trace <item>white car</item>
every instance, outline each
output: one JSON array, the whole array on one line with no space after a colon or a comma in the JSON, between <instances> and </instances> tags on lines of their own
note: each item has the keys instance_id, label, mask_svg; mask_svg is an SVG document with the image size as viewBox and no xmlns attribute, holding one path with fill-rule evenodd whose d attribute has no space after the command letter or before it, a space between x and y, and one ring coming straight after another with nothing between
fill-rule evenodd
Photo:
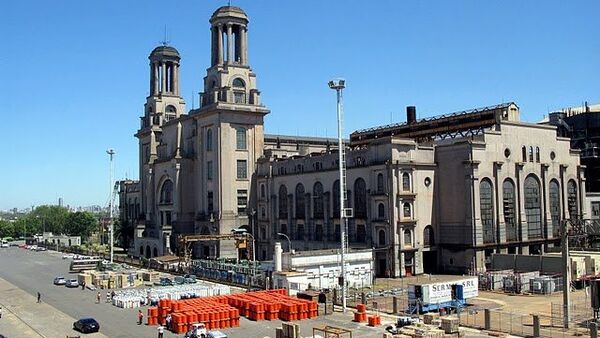
<instances>
[{"instance_id":1,"label":"white car","mask_svg":"<svg viewBox=\"0 0 600 338\"><path fill-rule=\"evenodd\" d=\"M0 246L2 248L8 248L9 246L9 244L7 243L1 243Z\"/></svg>"},{"instance_id":2,"label":"white car","mask_svg":"<svg viewBox=\"0 0 600 338\"><path fill-rule=\"evenodd\" d=\"M74 257L74 255L72 254L64 254L62 257L62 259L73 259Z\"/></svg>"},{"instance_id":3,"label":"white car","mask_svg":"<svg viewBox=\"0 0 600 338\"><path fill-rule=\"evenodd\" d=\"M55 277L53 282L55 286L56 285L65 285L67 281L66 281L64 277L60 276L59 277Z\"/></svg>"},{"instance_id":4,"label":"white car","mask_svg":"<svg viewBox=\"0 0 600 338\"><path fill-rule=\"evenodd\" d=\"M69 279L68 281L67 279L65 286L71 288L75 288L79 286L78 280L76 279Z\"/></svg>"}]
</instances>

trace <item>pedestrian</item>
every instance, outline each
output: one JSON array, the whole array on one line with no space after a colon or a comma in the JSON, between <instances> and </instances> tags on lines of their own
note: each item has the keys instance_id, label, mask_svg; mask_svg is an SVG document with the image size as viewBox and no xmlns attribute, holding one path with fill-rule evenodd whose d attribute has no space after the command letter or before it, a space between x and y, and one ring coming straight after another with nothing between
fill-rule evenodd
<instances>
[{"instance_id":1,"label":"pedestrian","mask_svg":"<svg viewBox=\"0 0 600 338\"><path fill-rule=\"evenodd\" d=\"M109 303L111 302L111 295L108 291L106 294L106 302Z\"/></svg>"},{"instance_id":2,"label":"pedestrian","mask_svg":"<svg viewBox=\"0 0 600 338\"><path fill-rule=\"evenodd\" d=\"M41 295L38 291L37 294L37 303L41 303Z\"/></svg>"},{"instance_id":3,"label":"pedestrian","mask_svg":"<svg viewBox=\"0 0 600 338\"><path fill-rule=\"evenodd\" d=\"M98 291L97 296L96 303L98 304L100 303L101 295L100 291Z\"/></svg>"},{"instance_id":4,"label":"pedestrian","mask_svg":"<svg viewBox=\"0 0 600 338\"><path fill-rule=\"evenodd\" d=\"M161 325L159 325L157 329L158 333L158 338L163 338L164 331L164 327Z\"/></svg>"},{"instance_id":5,"label":"pedestrian","mask_svg":"<svg viewBox=\"0 0 600 338\"><path fill-rule=\"evenodd\" d=\"M114 299L114 298L116 295L115 291L113 290L111 293L111 300Z\"/></svg>"},{"instance_id":6,"label":"pedestrian","mask_svg":"<svg viewBox=\"0 0 600 338\"><path fill-rule=\"evenodd\" d=\"M0 320L2 316L2 307L0 307Z\"/></svg>"},{"instance_id":7,"label":"pedestrian","mask_svg":"<svg viewBox=\"0 0 600 338\"><path fill-rule=\"evenodd\" d=\"M137 313L138 321L138 325L141 325L143 320L143 314L141 310L138 310L138 315Z\"/></svg>"},{"instance_id":8,"label":"pedestrian","mask_svg":"<svg viewBox=\"0 0 600 338\"><path fill-rule=\"evenodd\" d=\"M81 289L84 290L85 288L85 281L82 281L81 285Z\"/></svg>"},{"instance_id":9,"label":"pedestrian","mask_svg":"<svg viewBox=\"0 0 600 338\"><path fill-rule=\"evenodd\" d=\"M172 319L171 314L168 314L166 317L166 328L169 330L173 329L171 327L171 325Z\"/></svg>"}]
</instances>

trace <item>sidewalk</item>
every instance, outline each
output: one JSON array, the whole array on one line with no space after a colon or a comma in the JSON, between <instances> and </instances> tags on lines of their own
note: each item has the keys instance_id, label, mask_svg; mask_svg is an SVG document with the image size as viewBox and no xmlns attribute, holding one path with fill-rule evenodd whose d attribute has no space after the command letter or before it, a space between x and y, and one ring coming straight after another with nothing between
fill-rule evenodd
<instances>
[{"instance_id":1,"label":"sidewalk","mask_svg":"<svg viewBox=\"0 0 600 338\"><path fill-rule=\"evenodd\" d=\"M43 302L39 304L36 303L36 298L1 278L0 279L0 306L2 306L2 317L0 320L0 334L4 335L8 338L36 338L40 337L55 338L64 338L68 336L79 336L81 334L73 330L72 326L75 319L67 315L53 307ZM106 336L101 333L86 335L86 337L105 338Z\"/></svg>"}]
</instances>

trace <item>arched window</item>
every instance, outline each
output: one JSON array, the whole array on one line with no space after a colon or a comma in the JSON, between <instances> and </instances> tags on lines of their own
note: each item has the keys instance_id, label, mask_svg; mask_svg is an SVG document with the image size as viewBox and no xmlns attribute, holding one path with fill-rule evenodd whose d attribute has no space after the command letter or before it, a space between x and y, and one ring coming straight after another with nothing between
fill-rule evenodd
<instances>
[{"instance_id":1,"label":"arched window","mask_svg":"<svg viewBox=\"0 0 600 338\"><path fill-rule=\"evenodd\" d=\"M512 181L507 178L503 183L503 210L507 241L515 241L517 240L516 213L515 208L516 204L515 199L515 189L514 185Z\"/></svg>"},{"instance_id":2,"label":"arched window","mask_svg":"<svg viewBox=\"0 0 600 338\"><path fill-rule=\"evenodd\" d=\"M404 245L407 246L412 246L412 237L411 230L407 229L405 229L403 235L404 233Z\"/></svg>"},{"instance_id":3,"label":"arched window","mask_svg":"<svg viewBox=\"0 0 600 338\"><path fill-rule=\"evenodd\" d=\"M522 146L522 162L526 162L527 160L527 150L526 146Z\"/></svg>"},{"instance_id":4,"label":"arched window","mask_svg":"<svg viewBox=\"0 0 600 338\"><path fill-rule=\"evenodd\" d=\"M410 177L409 173L406 172L402 174L402 190L405 191L410 191Z\"/></svg>"},{"instance_id":5,"label":"arched window","mask_svg":"<svg viewBox=\"0 0 600 338\"><path fill-rule=\"evenodd\" d=\"M355 218L366 218L367 203L366 196L366 184L363 178L357 178L354 183L354 213Z\"/></svg>"},{"instance_id":6,"label":"arched window","mask_svg":"<svg viewBox=\"0 0 600 338\"><path fill-rule=\"evenodd\" d=\"M247 136L245 128L240 127L236 129L236 149L239 150L246 150L247 148L247 140L246 136Z\"/></svg>"},{"instance_id":7,"label":"arched window","mask_svg":"<svg viewBox=\"0 0 600 338\"><path fill-rule=\"evenodd\" d=\"M169 114L176 114L176 108L172 105L168 105L165 110L166 113Z\"/></svg>"},{"instance_id":8,"label":"arched window","mask_svg":"<svg viewBox=\"0 0 600 338\"><path fill-rule=\"evenodd\" d=\"M423 239L424 246L427 247L435 245L434 234L433 229L431 225L429 225L424 228Z\"/></svg>"},{"instance_id":9,"label":"arched window","mask_svg":"<svg viewBox=\"0 0 600 338\"><path fill-rule=\"evenodd\" d=\"M240 78L235 78L232 83L232 86L235 88L245 88L245 82Z\"/></svg>"},{"instance_id":10,"label":"arched window","mask_svg":"<svg viewBox=\"0 0 600 338\"><path fill-rule=\"evenodd\" d=\"M332 210L334 218L340 218L340 187L339 180L336 180L333 185L332 190L332 196L333 200L332 202L333 210Z\"/></svg>"},{"instance_id":11,"label":"arched window","mask_svg":"<svg viewBox=\"0 0 600 338\"><path fill-rule=\"evenodd\" d=\"M525 211L528 229L528 239L542 238L542 226L540 190L540 186L538 181L532 174L526 178L524 183Z\"/></svg>"},{"instance_id":12,"label":"arched window","mask_svg":"<svg viewBox=\"0 0 600 338\"><path fill-rule=\"evenodd\" d=\"M154 247L153 250L153 257L157 257L158 255L158 251L156 247Z\"/></svg>"},{"instance_id":13,"label":"arched window","mask_svg":"<svg viewBox=\"0 0 600 338\"><path fill-rule=\"evenodd\" d=\"M316 182L313 187L313 194L314 202L313 217L316 218L323 218L324 214L324 207L323 190L323 186L320 182Z\"/></svg>"},{"instance_id":14,"label":"arched window","mask_svg":"<svg viewBox=\"0 0 600 338\"><path fill-rule=\"evenodd\" d=\"M403 217L406 218L411 218L411 204L409 202L405 202L404 204L403 202Z\"/></svg>"},{"instance_id":15,"label":"arched window","mask_svg":"<svg viewBox=\"0 0 600 338\"><path fill-rule=\"evenodd\" d=\"M173 193L173 184L171 180L167 179L162 185L160 192L160 204L171 204L173 203L172 199Z\"/></svg>"},{"instance_id":16,"label":"arched window","mask_svg":"<svg viewBox=\"0 0 600 338\"><path fill-rule=\"evenodd\" d=\"M529 149L529 162L533 162L534 160L534 153L533 146L530 146Z\"/></svg>"},{"instance_id":17,"label":"arched window","mask_svg":"<svg viewBox=\"0 0 600 338\"><path fill-rule=\"evenodd\" d=\"M577 186L574 180L569 180L567 186L567 197L569 216L572 220L578 217L578 209Z\"/></svg>"},{"instance_id":18,"label":"arched window","mask_svg":"<svg viewBox=\"0 0 600 338\"><path fill-rule=\"evenodd\" d=\"M377 175L377 192L381 194L384 193L384 180L382 172Z\"/></svg>"},{"instance_id":19,"label":"arched window","mask_svg":"<svg viewBox=\"0 0 600 338\"><path fill-rule=\"evenodd\" d=\"M483 179L480 184L480 205L481 219L483 231L483 239L484 243L493 243L495 238L494 230L493 213L492 186L491 182L487 179Z\"/></svg>"},{"instance_id":20,"label":"arched window","mask_svg":"<svg viewBox=\"0 0 600 338\"><path fill-rule=\"evenodd\" d=\"M288 217L288 204L287 189L285 185L281 185L279 189L278 199L279 201L279 219L287 219Z\"/></svg>"},{"instance_id":21,"label":"arched window","mask_svg":"<svg viewBox=\"0 0 600 338\"><path fill-rule=\"evenodd\" d=\"M380 246L386 245L386 237L385 230L381 229L378 233L378 242Z\"/></svg>"},{"instance_id":22,"label":"arched window","mask_svg":"<svg viewBox=\"0 0 600 338\"><path fill-rule=\"evenodd\" d=\"M206 150L208 151L212 151L213 149L213 140L212 129L207 129L206 136Z\"/></svg>"},{"instance_id":23,"label":"arched window","mask_svg":"<svg viewBox=\"0 0 600 338\"><path fill-rule=\"evenodd\" d=\"M379 203L378 206L378 217L381 221L382 220L385 218L385 207L383 203Z\"/></svg>"},{"instance_id":24,"label":"arched window","mask_svg":"<svg viewBox=\"0 0 600 338\"><path fill-rule=\"evenodd\" d=\"M266 189L264 184L261 184L261 198L263 198L263 200L266 196Z\"/></svg>"},{"instance_id":25,"label":"arched window","mask_svg":"<svg viewBox=\"0 0 600 338\"><path fill-rule=\"evenodd\" d=\"M300 183L296 185L295 192L295 215L297 219L304 219L305 217L305 197L304 195L305 191L304 186Z\"/></svg>"},{"instance_id":26,"label":"arched window","mask_svg":"<svg viewBox=\"0 0 600 338\"><path fill-rule=\"evenodd\" d=\"M540 149L541 148L537 147L535 149L535 159L537 163L540 163Z\"/></svg>"},{"instance_id":27,"label":"arched window","mask_svg":"<svg viewBox=\"0 0 600 338\"><path fill-rule=\"evenodd\" d=\"M365 243L366 241L366 228L364 224L357 224L356 227L356 241L360 243Z\"/></svg>"},{"instance_id":28,"label":"arched window","mask_svg":"<svg viewBox=\"0 0 600 338\"><path fill-rule=\"evenodd\" d=\"M553 236L555 237L559 236L560 228L560 190L559 185L557 181L553 179L549 184L549 202L550 212L552 224Z\"/></svg>"}]
</instances>

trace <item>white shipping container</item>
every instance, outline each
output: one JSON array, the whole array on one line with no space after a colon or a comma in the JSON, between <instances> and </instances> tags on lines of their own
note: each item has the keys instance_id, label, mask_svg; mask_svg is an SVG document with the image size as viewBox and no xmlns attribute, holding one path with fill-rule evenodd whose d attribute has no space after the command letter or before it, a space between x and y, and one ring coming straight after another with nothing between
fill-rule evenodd
<instances>
[{"instance_id":1,"label":"white shipping container","mask_svg":"<svg viewBox=\"0 0 600 338\"><path fill-rule=\"evenodd\" d=\"M427 283L420 284L422 293L422 301L426 304L434 304L452 301L452 285L463 285L463 295L464 299L472 298L478 296L478 276L472 276L444 282ZM415 285L409 285L409 297L415 297Z\"/></svg>"}]
</instances>

